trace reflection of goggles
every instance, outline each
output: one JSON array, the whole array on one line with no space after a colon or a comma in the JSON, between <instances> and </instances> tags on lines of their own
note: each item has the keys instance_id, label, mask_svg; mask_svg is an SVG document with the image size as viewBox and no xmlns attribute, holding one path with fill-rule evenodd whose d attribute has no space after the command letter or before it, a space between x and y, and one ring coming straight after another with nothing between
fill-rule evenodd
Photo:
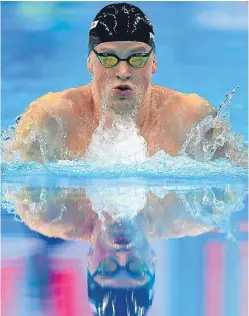
<instances>
[{"instance_id":1,"label":"reflection of goggles","mask_svg":"<svg viewBox=\"0 0 249 316\"><path fill-rule=\"evenodd\" d=\"M96 275L108 276L108 277L116 275L120 270L126 270L128 274L132 277L142 277L148 275L151 279L155 277L151 274L146 265L140 258L136 257L127 263L124 267L120 266L118 262L116 260L109 258L104 259L99 265L97 269L93 275L92 274L93 279Z\"/></svg>"},{"instance_id":2,"label":"reflection of goggles","mask_svg":"<svg viewBox=\"0 0 249 316\"><path fill-rule=\"evenodd\" d=\"M124 61L128 62L128 64L135 68L141 68L144 66L148 59L153 49L149 50L151 51L147 53L138 53L130 55L128 58L124 59L119 58L119 57L114 54L102 53L98 53L93 47L93 50L96 55L102 64L107 68L111 68L117 65L120 61Z\"/></svg>"}]
</instances>

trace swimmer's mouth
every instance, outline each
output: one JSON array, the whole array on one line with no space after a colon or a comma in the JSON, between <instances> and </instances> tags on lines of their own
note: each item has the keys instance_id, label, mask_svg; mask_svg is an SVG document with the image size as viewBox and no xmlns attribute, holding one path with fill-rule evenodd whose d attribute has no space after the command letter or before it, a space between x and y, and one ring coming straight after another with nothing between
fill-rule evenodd
<instances>
[{"instance_id":1,"label":"swimmer's mouth","mask_svg":"<svg viewBox=\"0 0 249 316\"><path fill-rule=\"evenodd\" d=\"M119 85L114 88L113 89L116 94L122 97L126 97L125 98L129 96L133 93L131 87L128 85Z\"/></svg>"},{"instance_id":2,"label":"swimmer's mouth","mask_svg":"<svg viewBox=\"0 0 249 316\"><path fill-rule=\"evenodd\" d=\"M126 247L130 245L131 246L132 239L132 235L129 231L128 228L126 231L118 230L113 232L112 235L114 245L121 247L123 246Z\"/></svg>"},{"instance_id":3,"label":"swimmer's mouth","mask_svg":"<svg viewBox=\"0 0 249 316\"><path fill-rule=\"evenodd\" d=\"M129 238L123 237L120 237L116 238L113 240L115 244L122 245L127 245L131 243L131 240Z\"/></svg>"},{"instance_id":4,"label":"swimmer's mouth","mask_svg":"<svg viewBox=\"0 0 249 316\"><path fill-rule=\"evenodd\" d=\"M113 88L115 89L119 89L117 90L123 91L132 90L132 88L128 85L119 85L115 87Z\"/></svg>"}]
</instances>

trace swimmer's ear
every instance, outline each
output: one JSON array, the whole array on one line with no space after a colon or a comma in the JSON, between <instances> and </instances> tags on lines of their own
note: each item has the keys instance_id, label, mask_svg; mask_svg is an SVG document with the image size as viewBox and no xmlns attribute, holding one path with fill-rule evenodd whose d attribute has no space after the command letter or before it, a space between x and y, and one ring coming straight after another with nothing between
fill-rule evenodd
<instances>
[{"instance_id":1,"label":"swimmer's ear","mask_svg":"<svg viewBox=\"0 0 249 316\"><path fill-rule=\"evenodd\" d=\"M88 72L93 73L93 68L90 56L90 54L87 59L87 66Z\"/></svg>"},{"instance_id":2,"label":"swimmer's ear","mask_svg":"<svg viewBox=\"0 0 249 316\"><path fill-rule=\"evenodd\" d=\"M153 59L152 70L152 74L154 74L156 72L157 68L157 60L155 55L154 53Z\"/></svg>"}]
</instances>

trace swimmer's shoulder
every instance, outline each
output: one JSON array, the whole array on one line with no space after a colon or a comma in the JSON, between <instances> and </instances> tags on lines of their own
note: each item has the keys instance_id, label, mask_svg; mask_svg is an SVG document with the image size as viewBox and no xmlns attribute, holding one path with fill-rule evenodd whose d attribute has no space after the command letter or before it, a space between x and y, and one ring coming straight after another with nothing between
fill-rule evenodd
<instances>
[{"instance_id":1,"label":"swimmer's shoulder","mask_svg":"<svg viewBox=\"0 0 249 316\"><path fill-rule=\"evenodd\" d=\"M152 97L160 102L164 103L171 100L174 97L178 96L180 93L180 92L166 87L154 84L152 84Z\"/></svg>"},{"instance_id":2,"label":"swimmer's shoulder","mask_svg":"<svg viewBox=\"0 0 249 316\"><path fill-rule=\"evenodd\" d=\"M91 87L90 84L82 86L68 89L65 90L60 93L60 98L61 98L68 101L78 108L90 106L92 99Z\"/></svg>"},{"instance_id":3,"label":"swimmer's shoulder","mask_svg":"<svg viewBox=\"0 0 249 316\"><path fill-rule=\"evenodd\" d=\"M195 121L200 119L211 113L215 115L216 111L209 101L204 98L196 93L185 93L169 88L158 85L153 85L153 94L159 98L160 98L160 104L162 104L163 110L167 110L165 111L175 113L177 114L180 111L186 115L189 119Z\"/></svg>"},{"instance_id":4,"label":"swimmer's shoulder","mask_svg":"<svg viewBox=\"0 0 249 316\"><path fill-rule=\"evenodd\" d=\"M51 112L62 115L62 117L78 115L84 114L90 109L91 105L91 90L90 85L81 86L67 89L59 92L51 92L39 98L38 101L43 103L46 102Z\"/></svg>"},{"instance_id":5,"label":"swimmer's shoulder","mask_svg":"<svg viewBox=\"0 0 249 316\"><path fill-rule=\"evenodd\" d=\"M29 134L31 130L40 130L44 123L52 119L58 118L65 121L69 121L76 117L85 113L90 106L91 97L89 84L81 87L67 89L62 91L49 92L39 97L30 103L25 111L22 115L16 129L18 136L22 138Z\"/></svg>"},{"instance_id":6,"label":"swimmer's shoulder","mask_svg":"<svg viewBox=\"0 0 249 316\"><path fill-rule=\"evenodd\" d=\"M25 114L31 114L35 115L41 119L45 119L50 117L54 117L58 116L62 119L66 119L75 116L85 114L86 110L90 108L91 102L91 89L88 85L78 87L66 89L62 91L49 92L39 97L31 103L25 112Z\"/></svg>"}]
</instances>

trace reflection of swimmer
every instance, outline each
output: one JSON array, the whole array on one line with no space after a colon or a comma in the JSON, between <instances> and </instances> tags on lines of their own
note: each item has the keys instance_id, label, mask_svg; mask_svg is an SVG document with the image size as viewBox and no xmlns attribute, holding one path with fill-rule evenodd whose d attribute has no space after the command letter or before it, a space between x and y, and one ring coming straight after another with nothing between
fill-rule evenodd
<instances>
[{"instance_id":1,"label":"reflection of swimmer","mask_svg":"<svg viewBox=\"0 0 249 316\"><path fill-rule=\"evenodd\" d=\"M106 226L104 230L100 230L96 235L88 256L88 294L91 305L96 315L145 315L152 303L154 295L153 290L154 289L156 257L139 225L135 227L140 222L126 221L125 223L121 222Z\"/></svg>"},{"instance_id":2,"label":"reflection of swimmer","mask_svg":"<svg viewBox=\"0 0 249 316\"><path fill-rule=\"evenodd\" d=\"M50 237L59 236L67 240L87 240L91 245L88 256L88 293L92 308L96 315L145 315L152 303L154 295L153 291L155 279L155 255L148 242L140 220L136 217L133 221L125 220L118 222L108 214L103 213L103 220L92 210L90 202L86 196L83 189L65 189L45 190L26 188L17 194L9 191L9 197L16 206L16 211L22 219L30 228Z\"/></svg>"},{"instance_id":3,"label":"reflection of swimmer","mask_svg":"<svg viewBox=\"0 0 249 316\"><path fill-rule=\"evenodd\" d=\"M216 190L216 188L184 190L180 188L170 192L165 187L165 193L161 192L159 199L155 194L159 194L158 187L148 189L146 197L147 202L140 211L129 217L122 213L123 218L120 219L120 214L115 214L114 209L118 210L119 204L114 205L111 214L105 210L101 213L100 205L104 205L107 192L102 194L104 188L96 190L103 203L95 204L98 209L94 210L91 198L86 193L88 188L32 188L24 187L17 190L10 189L6 196L15 206L16 211L24 222L32 229L50 237L59 237L66 240L77 240L88 241L91 245L88 256L88 294L91 305L96 315L145 315L153 301L156 270L156 256L150 245L150 240L156 239L177 238L188 236L194 236L206 233L215 228L214 221L206 221L203 215L207 214L209 219L213 217L216 221L226 219L230 208L238 210L245 197L244 190L232 190L228 188ZM186 205L199 214L194 218ZM117 196L124 193L119 187L115 186ZM137 197L143 202L145 198L141 195ZM127 205L131 201L127 199ZM142 203L136 203L141 207ZM96 200L96 193L93 198Z\"/></svg>"},{"instance_id":4,"label":"reflection of swimmer","mask_svg":"<svg viewBox=\"0 0 249 316\"><path fill-rule=\"evenodd\" d=\"M161 191L156 187L151 187L144 191L145 196L139 194L136 201L133 196L132 203L139 208L134 208L134 212L124 213L125 201L127 206L132 202L129 198L130 190L127 194L116 184L111 192L113 201L110 213L105 204L110 201L105 199L108 194L101 186L96 189L100 203L96 204L97 194L93 195L89 187L81 188L32 188L24 186L17 189L9 188L5 194L6 199L11 203L23 222L31 229L49 237L56 237L67 240L79 240L93 242L92 238L104 223L110 224L127 219L132 221L138 217L147 239L161 238L165 239L199 235L218 227L219 221L229 220L233 212L242 209L247 193L245 186L236 185L217 188L191 188L183 190L180 186L169 190L165 187ZM120 196L124 197L122 205L115 203L114 196L119 200ZM89 191L90 195L85 193Z\"/></svg>"},{"instance_id":5,"label":"reflection of swimmer","mask_svg":"<svg viewBox=\"0 0 249 316\"><path fill-rule=\"evenodd\" d=\"M216 117L216 110L204 99L196 94L185 94L157 85L151 84L151 79L157 68L157 61L155 53L155 34L151 22L141 10L135 6L123 3L107 5L96 16L90 28L89 35L89 55L87 64L88 70L92 76L91 84L55 93L49 93L32 102L24 114L16 129L17 139L12 149L20 149L22 161L37 161L42 162L46 160L54 161L66 159L70 160L83 158L91 143L93 134L99 125L101 120L104 121L104 129L110 129L117 116L125 122L129 119L135 124L138 132L145 140L148 154L153 155L161 149L171 156L178 155L191 129L200 121L209 115ZM217 146L212 154L212 158L227 157L233 161L233 156L228 154L231 145L224 136L219 138L225 124L221 123L219 127L210 127L203 137L210 142L218 137ZM192 150L186 151L192 158L202 160L205 150L200 139L194 154ZM247 162L243 161L238 163L246 166Z\"/></svg>"}]
</instances>

